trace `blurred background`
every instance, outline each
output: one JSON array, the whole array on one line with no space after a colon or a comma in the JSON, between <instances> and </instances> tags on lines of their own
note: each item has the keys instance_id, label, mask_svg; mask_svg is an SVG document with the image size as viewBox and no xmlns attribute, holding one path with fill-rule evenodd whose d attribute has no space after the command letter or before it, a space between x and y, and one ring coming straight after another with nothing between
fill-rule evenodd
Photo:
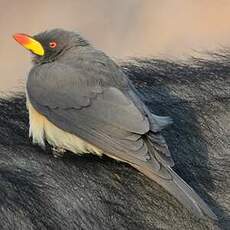
<instances>
[{"instance_id":1,"label":"blurred background","mask_svg":"<svg viewBox=\"0 0 230 230\"><path fill-rule=\"evenodd\" d=\"M30 57L29 53L16 43L11 37L12 33L19 32L33 34L56 27L79 31L84 36L96 46L104 51L115 59L125 59L136 56L141 57L152 56L176 58L183 58L194 53L194 50L199 51L215 50L223 46L230 46L230 0L67 0L63 1L53 0L41 0L37 1L25 0L0 0L0 26L1 30L0 45L0 92L14 91L21 88L30 67Z\"/></svg>"}]
</instances>

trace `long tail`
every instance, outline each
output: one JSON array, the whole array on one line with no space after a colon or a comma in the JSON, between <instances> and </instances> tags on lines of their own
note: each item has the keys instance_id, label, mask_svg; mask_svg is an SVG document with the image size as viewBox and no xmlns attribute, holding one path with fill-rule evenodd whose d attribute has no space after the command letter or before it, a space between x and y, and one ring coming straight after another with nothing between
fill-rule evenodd
<instances>
[{"instance_id":1,"label":"long tail","mask_svg":"<svg viewBox=\"0 0 230 230\"><path fill-rule=\"evenodd\" d=\"M198 217L203 219L205 214L206 215L212 219L217 221L217 217L213 212L208 206L191 187L180 177L170 168L167 168L167 169L172 177L172 179L170 180L165 179L161 177L155 173L150 169L147 167L142 167L135 165L133 165L133 166L148 177L153 180L159 184L164 188L180 202L189 210L193 213Z\"/></svg>"}]
</instances>

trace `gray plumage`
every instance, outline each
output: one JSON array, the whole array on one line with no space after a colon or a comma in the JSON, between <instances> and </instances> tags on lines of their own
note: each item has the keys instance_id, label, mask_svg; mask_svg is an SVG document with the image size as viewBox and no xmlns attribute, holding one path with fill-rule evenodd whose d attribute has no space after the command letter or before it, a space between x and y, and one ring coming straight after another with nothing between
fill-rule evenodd
<instances>
[{"instance_id":1,"label":"gray plumage","mask_svg":"<svg viewBox=\"0 0 230 230\"><path fill-rule=\"evenodd\" d=\"M128 163L158 183L174 196L188 209L201 218L205 214L211 218L216 219L215 215L196 193L193 189L186 184L171 168L174 164L173 160L163 137L160 132L164 127L171 123L170 118L157 116L151 113L138 96L134 87L119 67L107 56L102 52L94 48L78 34L57 29L34 36L45 48L45 56L41 57L37 56L34 57L34 66L29 74L27 84L27 92L29 100L35 109L58 127L81 138L91 144L103 150L104 154ZM57 40L58 48L54 51L49 48L47 44L53 40Z\"/></svg>"}]
</instances>

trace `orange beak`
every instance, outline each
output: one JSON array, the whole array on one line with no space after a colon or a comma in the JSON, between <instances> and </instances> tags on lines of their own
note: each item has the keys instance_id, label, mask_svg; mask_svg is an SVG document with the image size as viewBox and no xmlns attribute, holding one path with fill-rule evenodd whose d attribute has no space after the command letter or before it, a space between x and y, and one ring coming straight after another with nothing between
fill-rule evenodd
<instances>
[{"instance_id":1,"label":"orange beak","mask_svg":"<svg viewBox=\"0 0 230 230\"><path fill-rule=\"evenodd\" d=\"M35 54L41 56L43 56L45 52L44 53L44 49L41 44L30 36L25 34L18 33L14 35L13 34L13 38L20 44L28 50L29 50Z\"/></svg>"}]
</instances>

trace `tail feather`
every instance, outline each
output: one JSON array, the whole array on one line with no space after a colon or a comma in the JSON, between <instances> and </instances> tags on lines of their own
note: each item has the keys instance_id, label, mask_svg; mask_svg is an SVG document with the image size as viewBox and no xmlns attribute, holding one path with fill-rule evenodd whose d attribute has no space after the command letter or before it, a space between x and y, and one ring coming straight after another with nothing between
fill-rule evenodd
<instances>
[{"instance_id":1,"label":"tail feather","mask_svg":"<svg viewBox=\"0 0 230 230\"><path fill-rule=\"evenodd\" d=\"M218 220L216 216L213 212L208 206L191 187L181 178L170 168L167 168L172 178L171 180L168 180L161 177L152 171L150 168L137 166L138 165L132 165L136 168L141 172L159 184L164 188L172 195L181 203L191 212L200 218L204 218L204 215L206 215L210 218L214 220Z\"/></svg>"}]
</instances>

